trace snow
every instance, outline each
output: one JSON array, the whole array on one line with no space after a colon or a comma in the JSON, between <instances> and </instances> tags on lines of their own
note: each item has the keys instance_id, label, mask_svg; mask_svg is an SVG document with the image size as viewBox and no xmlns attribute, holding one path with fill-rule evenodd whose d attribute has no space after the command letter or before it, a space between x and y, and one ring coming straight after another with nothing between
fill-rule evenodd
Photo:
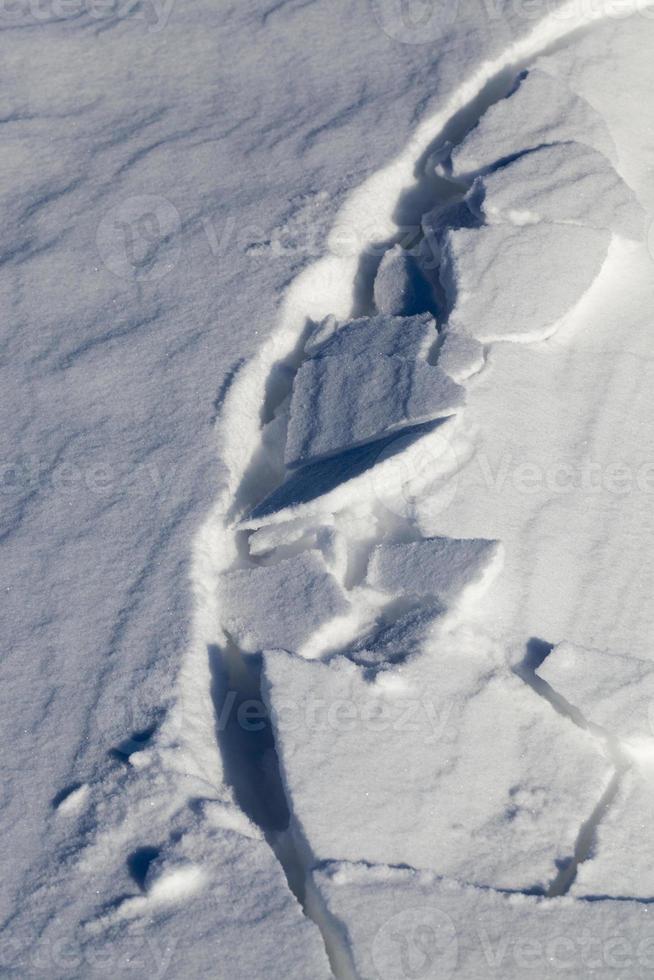
<instances>
[{"instance_id":1,"label":"snow","mask_svg":"<svg viewBox=\"0 0 654 980\"><path fill-rule=\"evenodd\" d=\"M373 552L368 569L367 581L373 587L395 595L433 596L444 603L462 601L467 594L481 591L498 572L502 562L502 549L498 542L481 540L461 540L442 538L433 538L415 542L380 545Z\"/></svg>"},{"instance_id":2,"label":"snow","mask_svg":"<svg viewBox=\"0 0 654 980\"><path fill-rule=\"evenodd\" d=\"M407 358L426 358L437 339L436 322L430 314L414 315L379 315L360 318L341 324L331 320L321 325L310 338L304 351L312 357L325 356L342 356L352 358L368 353Z\"/></svg>"},{"instance_id":3,"label":"snow","mask_svg":"<svg viewBox=\"0 0 654 980\"><path fill-rule=\"evenodd\" d=\"M577 141L585 143L612 159L616 157L615 144L605 120L588 101L575 92L562 78L558 78L537 66L528 70L509 96L492 106L473 130L452 153L453 171L459 175L476 173L527 151L532 151L549 144Z\"/></svg>"},{"instance_id":4,"label":"snow","mask_svg":"<svg viewBox=\"0 0 654 980\"><path fill-rule=\"evenodd\" d=\"M567 974L577 977L607 976L641 977L651 966L650 914L647 906L631 902L586 902L563 899L546 900L471 887L418 870L334 862L314 873L316 904L328 922L344 964L341 976L370 980L389 980L421 973L445 979L459 976L476 980L495 976L517 980L531 974L541 977L556 977Z\"/></svg>"},{"instance_id":5,"label":"snow","mask_svg":"<svg viewBox=\"0 0 654 980\"><path fill-rule=\"evenodd\" d=\"M347 613L350 607L344 593L327 569L319 552L311 551L292 559L287 559L271 566L235 570L226 574L221 581L222 598L225 606L224 619L225 628L243 650L256 653L270 645L294 651L301 651L313 636L334 619Z\"/></svg>"},{"instance_id":6,"label":"snow","mask_svg":"<svg viewBox=\"0 0 654 980\"><path fill-rule=\"evenodd\" d=\"M431 309L434 303L434 298L431 290L421 271L416 259L400 246L396 245L385 253L380 263L374 283L373 294L376 307L381 313L394 315L409 316Z\"/></svg>"},{"instance_id":7,"label":"snow","mask_svg":"<svg viewBox=\"0 0 654 980\"><path fill-rule=\"evenodd\" d=\"M453 311L450 320L451 328L460 330L482 343L503 340L531 342L548 338L588 291L599 274L606 258L611 238L610 232L589 227L543 223L528 226L494 225L476 230L455 230L447 232L444 239L441 281ZM575 263L570 262L569 255L576 255Z\"/></svg>"},{"instance_id":8,"label":"snow","mask_svg":"<svg viewBox=\"0 0 654 980\"><path fill-rule=\"evenodd\" d=\"M418 867L496 888L520 889L547 888L556 877L556 864L572 854L578 829L600 798L613 771L600 743L559 715L527 685L499 665L493 645L442 624L424 653L397 667L393 675L381 672L373 684L346 658L310 663L277 651L264 655L264 696L270 707L282 772L298 841L310 853L309 864L333 859Z\"/></svg>"},{"instance_id":9,"label":"snow","mask_svg":"<svg viewBox=\"0 0 654 980\"><path fill-rule=\"evenodd\" d=\"M590 650L562 642L550 653L537 672L559 694L578 709L587 720L633 748L650 743L650 751L654 751L654 663L636 657L617 654L610 651Z\"/></svg>"},{"instance_id":10,"label":"snow","mask_svg":"<svg viewBox=\"0 0 654 980\"><path fill-rule=\"evenodd\" d=\"M571 142L542 147L477 180L471 194L473 201L480 197L483 216L488 224L503 223L524 224L545 221L556 223L582 225L609 230L635 240L642 240L645 223L645 211L606 157L582 143Z\"/></svg>"},{"instance_id":11,"label":"snow","mask_svg":"<svg viewBox=\"0 0 654 980\"><path fill-rule=\"evenodd\" d=\"M462 389L437 367L403 358L371 353L353 356L343 355L315 358L305 362L298 372L294 383L285 453L286 465L293 467L313 462L379 439L403 428L452 415L463 402Z\"/></svg>"},{"instance_id":12,"label":"snow","mask_svg":"<svg viewBox=\"0 0 654 980\"><path fill-rule=\"evenodd\" d=\"M4 298L3 371L3 784L0 807L7 860L0 914L0 972L23 977L159 976L394 976L423 969L435 930L445 942L439 974L524 976L529 958L540 976L567 966L571 974L641 977L651 966L647 917L651 895L651 740L645 724L652 615L651 401L652 217L651 161L652 9L641 0L595 4L462 1L411 17L395 3L200 3L120 10L15 8L3 17L3 222L0 294ZM328 398L312 385L328 377Z\"/></svg>"},{"instance_id":13,"label":"snow","mask_svg":"<svg viewBox=\"0 0 654 980\"><path fill-rule=\"evenodd\" d=\"M461 383L483 368L485 357L483 345L470 336L450 331L445 336L438 355L438 364L456 383Z\"/></svg>"}]
</instances>

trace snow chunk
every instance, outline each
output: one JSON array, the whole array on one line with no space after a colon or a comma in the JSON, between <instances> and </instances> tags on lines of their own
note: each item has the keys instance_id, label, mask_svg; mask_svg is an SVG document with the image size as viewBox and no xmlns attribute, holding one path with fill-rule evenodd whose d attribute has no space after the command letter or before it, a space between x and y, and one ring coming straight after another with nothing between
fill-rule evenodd
<instances>
[{"instance_id":1,"label":"snow chunk","mask_svg":"<svg viewBox=\"0 0 654 980\"><path fill-rule=\"evenodd\" d=\"M654 740L654 663L605 651L585 649L566 642L556 646L536 672L559 694L580 711L586 720L601 727L611 734L636 746L647 740Z\"/></svg>"},{"instance_id":2,"label":"snow chunk","mask_svg":"<svg viewBox=\"0 0 654 980\"><path fill-rule=\"evenodd\" d=\"M437 338L436 323L430 313L410 317L385 315L357 318L341 325L332 317L327 318L312 336L304 349L312 357L341 355L351 357L373 353L407 358L426 357L432 345Z\"/></svg>"},{"instance_id":3,"label":"snow chunk","mask_svg":"<svg viewBox=\"0 0 654 980\"><path fill-rule=\"evenodd\" d=\"M505 894L466 885L419 870L332 862L313 873L310 892L316 907L334 924L334 944L351 971L342 970L342 976L356 976L362 980L393 980L416 975L426 978L480 980L493 976L509 980L524 980L525 976L547 978L592 976L634 978L645 975L651 962L651 914L646 906L630 902L588 902Z\"/></svg>"},{"instance_id":4,"label":"snow chunk","mask_svg":"<svg viewBox=\"0 0 654 980\"><path fill-rule=\"evenodd\" d=\"M385 253L381 261L374 283L374 301L380 313L402 316L409 316L429 310L433 306L434 300L431 288L425 279L414 257L398 244Z\"/></svg>"},{"instance_id":5,"label":"snow chunk","mask_svg":"<svg viewBox=\"0 0 654 980\"><path fill-rule=\"evenodd\" d=\"M580 143L574 142L543 147L530 153L476 181L470 196L471 208L480 197L479 208L488 223L509 222L516 224L528 224L543 221L586 225L611 230L633 240L644 239L645 213L634 194L604 155Z\"/></svg>"},{"instance_id":6,"label":"snow chunk","mask_svg":"<svg viewBox=\"0 0 654 980\"><path fill-rule=\"evenodd\" d=\"M452 153L453 171L459 175L475 173L522 152L548 144L577 140L588 144L612 160L616 159L615 145L604 120L589 103L572 91L564 81L537 68L529 71L509 96L490 107L477 126Z\"/></svg>"},{"instance_id":7,"label":"snow chunk","mask_svg":"<svg viewBox=\"0 0 654 980\"><path fill-rule=\"evenodd\" d=\"M61 799L56 808L57 813L66 816L78 815L88 804L90 796L90 788L88 784L81 784L70 791Z\"/></svg>"},{"instance_id":8,"label":"snow chunk","mask_svg":"<svg viewBox=\"0 0 654 980\"><path fill-rule=\"evenodd\" d=\"M460 332L448 331L439 350L438 364L456 383L461 383L480 371L483 367L485 362L484 346L472 337Z\"/></svg>"},{"instance_id":9,"label":"snow chunk","mask_svg":"<svg viewBox=\"0 0 654 980\"><path fill-rule=\"evenodd\" d=\"M380 354L360 354L356 356L321 357L305 362L296 376L292 397L285 460L289 467L300 466L375 440L410 425L452 415L463 402L463 390L440 369L420 361L412 361Z\"/></svg>"},{"instance_id":10,"label":"snow chunk","mask_svg":"<svg viewBox=\"0 0 654 980\"><path fill-rule=\"evenodd\" d=\"M473 230L455 230L445 234L441 281L452 309L451 326L485 343L499 340L534 341L548 337L565 314L571 311L596 279L606 258L611 237L610 232L591 228L540 223L523 227L499 225Z\"/></svg>"},{"instance_id":11,"label":"snow chunk","mask_svg":"<svg viewBox=\"0 0 654 980\"><path fill-rule=\"evenodd\" d=\"M244 651L252 653L273 647L299 652L317 631L331 620L348 614L350 606L341 588L326 568L319 552L311 551L270 566L233 570L221 578L222 598L225 606L223 620L225 627Z\"/></svg>"},{"instance_id":12,"label":"snow chunk","mask_svg":"<svg viewBox=\"0 0 654 980\"><path fill-rule=\"evenodd\" d=\"M556 861L572 856L579 827L593 809L609 778L609 768L592 736L574 726L509 671L493 667L478 654L483 642L478 636L466 650L443 629L430 645L429 653L400 667L403 688L368 682L358 667L341 657L325 664L273 652L264 655L264 695L270 708L283 777L295 825L316 862L335 858L420 867L494 887L519 888L546 887L556 875Z\"/></svg>"},{"instance_id":13,"label":"snow chunk","mask_svg":"<svg viewBox=\"0 0 654 980\"><path fill-rule=\"evenodd\" d=\"M447 604L459 599L471 591L481 591L498 571L502 560L502 548L499 542L480 539L476 540L461 540L439 537L414 542L379 545L372 554L368 569L367 581L372 587L395 594L430 595Z\"/></svg>"}]
</instances>

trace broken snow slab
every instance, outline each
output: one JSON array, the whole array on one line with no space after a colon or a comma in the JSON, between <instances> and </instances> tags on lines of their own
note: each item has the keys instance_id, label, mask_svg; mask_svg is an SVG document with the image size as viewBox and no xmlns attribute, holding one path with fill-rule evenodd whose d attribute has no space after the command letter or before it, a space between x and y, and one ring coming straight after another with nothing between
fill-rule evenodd
<instances>
[{"instance_id":1,"label":"broken snow slab","mask_svg":"<svg viewBox=\"0 0 654 980\"><path fill-rule=\"evenodd\" d=\"M430 313L413 316L403 316L381 315L358 318L340 325L334 317L327 317L311 336L304 351L311 357L326 356L345 356L352 357L373 353L408 358L425 358L437 338L436 322Z\"/></svg>"},{"instance_id":2,"label":"broken snow slab","mask_svg":"<svg viewBox=\"0 0 654 980\"><path fill-rule=\"evenodd\" d=\"M437 618L444 614L444 608L435 601L430 604L409 610L393 620L381 620L374 629L341 654L357 665L368 668L373 671L384 669L406 662L410 657L415 656L422 650Z\"/></svg>"},{"instance_id":3,"label":"broken snow slab","mask_svg":"<svg viewBox=\"0 0 654 980\"><path fill-rule=\"evenodd\" d=\"M575 93L565 82L538 68L534 68L524 75L508 97L494 104L482 117L479 123L452 153L453 172L458 176L473 174L487 169L499 162L544 145L577 140L588 144L613 161L617 156L613 140L602 116L584 99Z\"/></svg>"},{"instance_id":4,"label":"broken snow slab","mask_svg":"<svg viewBox=\"0 0 654 980\"><path fill-rule=\"evenodd\" d=\"M332 940L342 962L349 966L341 974L366 980L397 980L408 977L479 980L495 977L509 980L573 977L585 980L592 977L638 980L649 973L652 962L651 913L647 907L633 902L582 902L568 898L548 899L476 888L420 870L335 862L313 872L309 894L312 905L331 927Z\"/></svg>"},{"instance_id":5,"label":"broken snow slab","mask_svg":"<svg viewBox=\"0 0 654 980\"><path fill-rule=\"evenodd\" d=\"M430 310L434 305L434 297L431 287L424 277L415 258L398 244L387 251L382 258L374 282L373 292L375 304L380 313L401 316L410 316Z\"/></svg>"},{"instance_id":6,"label":"broken snow slab","mask_svg":"<svg viewBox=\"0 0 654 980\"><path fill-rule=\"evenodd\" d=\"M560 643L536 671L561 697L578 709L586 721L598 726L635 749L640 748L654 750L654 663L629 656L620 655L606 651L587 649L567 643Z\"/></svg>"},{"instance_id":7,"label":"broken snow slab","mask_svg":"<svg viewBox=\"0 0 654 980\"><path fill-rule=\"evenodd\" d=\"M481 884L506 888L546 888L556 875L556 863L572 856L579 829L607 785L612 770L593 737L562 716L511 672L488 661L482 638L453 636L444 628L429 642L429 653L378 675L372 684L361 669L341 656L328 662L308 661L279 652L265 653L263 690L271 715L294 831L309 849L311 861L338 859L420 867Z\"/></svg>"},{"instance_id":8,"label":"broken snow slab","mask_svg":"<svg viewBox=\"0 0 654 980\"><path fill-rule=\"evenodd\" d=\"M220 582L223 622L225 629L245 652L255 653L271 647L300 652L317 632L324 629L331 620L347 615L350 606L341 587L327 569L321 555L315 551L310 551L272 565L233 570L222 576Z\"/></svg>"},{"instance_id":9,"label":"broken snow slab","mask_svg":"<svg viewBox=\"0 0 654 980\"><path fill-rule=\"evenodd\" d=\"M654 810L654 766L651 759L647 763L634 766L622 775L617 793L610 802L595 831L591 856L579 866L577 876L571 890L574 895L581 897L605 896L619 898L654 899L654 827L652 821Z\"/></svg>"},{"instance_id":10,"label":"broken snow slab","mask_svg":"<svg viewBox=\"0 0 654 980\"><path fill-rule=\"evenodd\" d=\"M569 224L579 224L610 230L627 238L643 241L646 216L635 195L605 156L587 145L574 142L546 146L529 153L477 180L470 193L470 207L477 208L488 224L508 222L518 225L532 224L541 221Z\"/></svg>"},{"instance_id":11,"label":"broken snow slab","mask_svg":"<svg viewBox=\"0 0 654 980\"><path fill-rule=\"evenodd\" d=\"M438 358L438 364L456 383L461 383L480 371L485 363L485 353L483 345L469 335L459 332L448 330L439 349Z\"/></svg>"},{"instance_id":12,"label":"broken snow slab","mask_svg":"<svg viewBox=\"0 0 654 980\"><path fill-rule=\"evenodd\" d=\"M454 414L463 402L463 390L440 369L423 362L374 353L351 356L335 356L315 358L304 363L298 372L293 388L285 456L286 466L297 467L379 439L403 428Z\"/></svg>"},{"instance_id":13,"label":"broken snow slab","mask_svg":"<svg viewBox=\"0 0 654 980\"><path fill-rule=\"evenodd\" d=\"M431 596L446 605L483 592L501 568L503 552L500 542L481 539L464 540L441 537L435 537L407 543L381 544L373 552L368 566L367 583L378 590L396 595Z\"/></svg>"},{"instance_id":14,"label":"broken snow slab","mask_svg":"<svg viewBox=\"0 0 654 980\"><path fill-rule=\"evenodd\" d=\"M468 334L482 343L505 340L529 342L545 339L553 333L564 316L572 310L592 285L599 274L608 253L611 236L610 231L584 227L541 223L522 227L497 225L474 230L454 230L445 235L440 277L451 310L450 323L452 328Z\"/></svg>"}]
</instances>

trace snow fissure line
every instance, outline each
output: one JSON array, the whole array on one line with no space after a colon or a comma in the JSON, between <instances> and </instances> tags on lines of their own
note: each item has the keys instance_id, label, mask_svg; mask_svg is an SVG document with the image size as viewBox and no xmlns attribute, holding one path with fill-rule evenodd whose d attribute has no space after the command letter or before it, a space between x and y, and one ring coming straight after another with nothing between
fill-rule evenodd
<instances>
[{"instance_id":1,"label":"snow fissure line","mask_svg":"<svg viewBox=\"0 0 654 980\"><path fill-rule=\"evenodd\" d=\"M549 683L535 673L553 649L552 645L533 638L527 646L527 654L522 664L516 668L516 674L526 683L558 713L567 718L577 727L589 732L597 738L606 754L610 758L614 768L613 774L591 814L580 828L571 859L561 865L559 872L550 885L546 893L547 898L559 897L568 894L576 879L580 865L591 857L598 829L620 790L622 779L631 764L612 735L586 719L580 709L570 703L551 687Z\"/></svg>"},{"instance_id":2,"label":"snow fissure line","mask_svg":"<svg viewBox=\"0 0 654 980\"><path fill-rule=\"evenodd\" d=\"M263 718L264 730L255 751L217 723L230 691L241 704L247 697L262 701L259 668L248 667L246 654L228 639L224 648L216 648L216 638L223 635L219 581L222 573L241 562L242 533L233 525L284 479L280 451L283 436L274 432L276 413L290 393L294 377L303 359L304 341L310 324L330 314L343 319L370 309L372 282L379 260L370 256L380 241L390 245L398 240L397 225L415 222L428 208L451 199L457 190L450 181L415 175L435 148L459 143L489 107L506 95L520 71L534 59L608 16L600 10L582 11L574 0L540 22L528 36L508 48L498 59L487 62L453 94L443 110L421 124L404 153L350 195L339 214L329 241L329 253L298 276L284 298L279 325L252 360L237 371L229 386L217 422L218 450L226 469L216 504L194 540L192 578L195 606L193 640L180 671L178 700L165 729L175 750L167 755L169 764L176 771L190 771L211 782L222 767L239 803L263 829L283 868L290 886L320 930L336 976L352 976L333 943L340 927L306 904L305 882L310 869L285 830L294 821L283 786L269 718ZM571 871L562 872L550 888L551 896L567 892L579 863L586 857L603 810L617 790L611 783L579 836ZM358 234L362 245L354 255L341 248L341 231ZM268 762L270 796L260 774ZM642 5L635 0L629 5L635 11ZM368 227L363 242L359 232Z\"/></svg>"}]
</instances>

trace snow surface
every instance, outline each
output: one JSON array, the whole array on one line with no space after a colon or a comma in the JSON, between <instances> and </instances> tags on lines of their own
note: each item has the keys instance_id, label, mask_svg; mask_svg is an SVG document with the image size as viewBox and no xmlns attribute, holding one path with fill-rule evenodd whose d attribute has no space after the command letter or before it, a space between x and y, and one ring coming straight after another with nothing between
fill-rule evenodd
<instances>
[{"instance_id":1,"label":"snow surface","mask_svg":"<svg viewBox=\"0 0 654 980\"><path fill-rule=\"evenodd\" d=\"M0 972L11 976L360 977L525 975L525 970L637 978L651 970L651 755L643 715L652 630L651 385L651 116L653 12L647 3L484 3L462 0L414 20L395 2L206 3L116 8L16 5L3 11L3 239L0 287L5 300L4 419L3 793L0 799L7 863L0 914ZM501 542L482 588L453 597L451 551L460 542ZM560 668L563 651L601 651L594 680ZM383 587L366 573L378 554L414 556L385 566ZM446 399L451 418L435 419L433 404L465 382L465 398ZM321 400L312 374L334 370L335 388ZM292 408L303 378L311 419ZM309 432L299 453L292 443L294 424ZM416 378L423 387L417 411L410 403Z\"/></svg>"}]
</instances>

